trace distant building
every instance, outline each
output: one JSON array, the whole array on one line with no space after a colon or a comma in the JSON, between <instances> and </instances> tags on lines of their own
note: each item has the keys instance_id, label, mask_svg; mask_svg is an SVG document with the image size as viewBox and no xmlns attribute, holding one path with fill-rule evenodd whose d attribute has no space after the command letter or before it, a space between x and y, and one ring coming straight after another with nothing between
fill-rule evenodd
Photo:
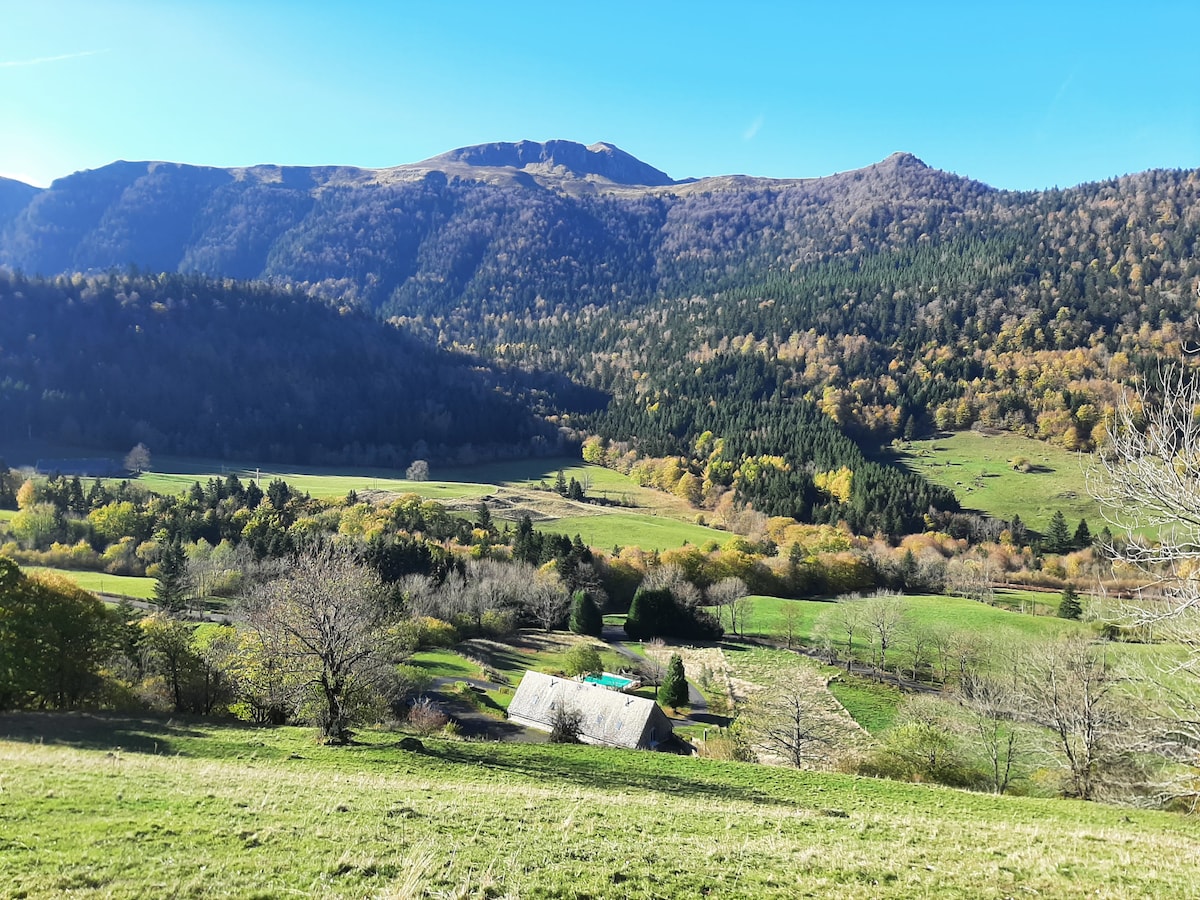
<instances>
[{"instance_id":1,"label":"distant building","mask_svg":"<svg viewBox=\"0 0 1200 900\"><path fill-rule=\"evenodd\" d=\"M127 471L117 460L108 458L68 458L64 459L38 459L34 468L39 475L60 475L88 477L121 477L127 475Z\"/></svg>"},{"instance_id":2,"label":"distant building","mask_svg":"<svg viewBox=\"0 0 1200 900\"><path fill-rule=\"evenodd\" d=\"M508 718L518 724L544 731L552 731L555 713L562 708L580 713L582 718L580 740L590 744L635 749L653 749L672 743L673 729L671 721L654 701L614 691L601 687L527 670L508 707Z\"/></svg>"}]
</instances>

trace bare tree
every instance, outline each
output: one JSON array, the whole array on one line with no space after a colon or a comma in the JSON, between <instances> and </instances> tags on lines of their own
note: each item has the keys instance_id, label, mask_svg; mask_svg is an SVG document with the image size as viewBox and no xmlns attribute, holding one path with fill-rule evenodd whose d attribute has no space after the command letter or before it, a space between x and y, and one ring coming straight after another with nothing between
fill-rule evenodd
<instances>
[{"instance_id":1,"label":"bare tree","mask_svg":"<svg viewBox=\"0 0 1200 900\"><path fill-rule=\"evenodd\" d=\"M961 685L969 681L985 651L988 642L976 632L951 628L939 623L929 630L933 662L937 677L943 686L947 685L953 676Z\"/></svg>"},{"instance_id":2,"label":"bare tree","mask_svg":"<svg viewBox=\"0 0 1200 900\"><path fill-rule=\"evenodd\" d=\"M310 549L299 555L286 575L256 587L245 605L247 624L257 633L264 656L272 660L287 680L294 680L310 690L315 710L313 717L327 743L346 744L352 736L351 727L360 712L379 699L386 684L389 660L381 650L386 591L375 572L355 560L348 550L327 546Z\"/></svg>"},{"instance_id":3,"label":"bare tree","mask_svg":"<svg viewBox=\"0 0 1200 900\"><path fill-rule=\"evenodd\" d=\"M864 623L876 650L876 669L881 673L886 669L886 652L894 642L904 622L904 603L901 595L885 592L881 592L861 602L861 606Z\"/></svg>"},{"instance_id":4,"label":"bare tree","mask_svg":"<svg viewBox=\"0 0 1200 900\"><path fill-rule=\"evenodd\" d=\"M742 579L735 577L727 577L710 586L706 593L710 604L717 607L719 617L727 620L729 631L735 635L741 635L746 628L746 620L752 610L752 603L748 599L747 586Z\"/></svg>"},{"instance_id":5,"label":"bare tree","mask_svg":"<svg viewBox=\"0 0 1200 900\"><path fill-rule=\"evenodd\" d=\"M144 443L138 442L126 455L124 461L124 465L127 470L139 475L143 472L148 470L151 460L150 452Z\"/></svg>"},{"instance_id":6,"label":"bare tree","mask_svg":"<svg viewBox=\"0 0 1200 900\"><path fill-rule=\"evenodd\" d=\"M828 748L835 739L836 729L830 712L822 707L816 699L816 683L799 672L793 672L780 680L771 691L751 697L737 721L745 727L753 746L764 752L782 757L788 764L800 768L825 758Z\"/></svg>"},{"instance_id":7,"label":"bare tree","mask_svg":"<svg viewBox=\"0 0 1200 900\"><path fill-rule=\"evenodd\" d=\"M427 481L430 476L430 468L428 462L422 459L419 459L412 462L408 467L406 471L406 479L412 481Z\"/></svg>"},{"instance_id":8,"label":"bare tree","mask_svg":"<svg viewBox=\"0 0 1200 900\"><path fill-rule=\"evenodd\" d=\"M526 585L523 605L528 614L547 632L563 624L570 602L570 598L562 584L557 578L553 579L541 575Z\"/></svg>"},{"instance_id":9,"label":"bare tree","mask_svg":"<svg viewBox=\"0 0 1200 900\"><path fill-rule=\"evenodd\" d=\"M644 644L645 655L635 666L635 670L644 683L651 685L656 688L661 684L665 673L665 664L661 661L667 647L661 638L654 638Z\"/></svg>"},{"instance_id":10,"label":"bare tree","mask_svg":"<svg viewBox=\"0 0 1200 900\"><path fill-rule=\"evenodd\" d=\"M921 670L932 665L935 639L931 629L923 625L915 623L907 623L903 630L904 646L908 653L911 678L915 682Z\"/></svg>"},{"instance_id":11,"label":"bare tree","mask_svg":"<svg viewBox=\"0 0 1200 900\"><path fill-rule=\"evenodd\" d=\"M985 676L972 679L964 685L962 692L963 707L967 710L971 727L978 740L978 744L988 762L991 787L994 793L1003 794L1008 790L1014 775L1014 765L1026 748L1020 742L1019 732L1014 720L1018 710L1014 707L1015 694L1000 680Z\"/></svg>"},{"instance_id":12,"label":"bare tree","mask_svg":"<svg viewBox=\"0 0 1200 900\"><path fill-rule=\"evenodd\" d=\"M800 615L799 608L796 603L789 601L784 604L782 612L784 637L785 636L787 649L792 649L799 631Z\"/></svg>"},{"instance_id":13,"label":"bare tree","mask_svg":"<svg viewBox=\"0 0 1200 900\"><path fill-rule=\"evenodd\" d=\"M1057 749L1065 764L1069 793L1084 800L1095 799L1129 769L1134 742L1127 701L1116 691L1117 677L1103 648L1097 648L1079 635L1035 647L1027 653L1020 670L1019 707L1023 716L1053 733Z\"/></svg>"},{"instance_id":14,"label":"bare tree","mask_svg":"<svg viewBox=\"0 0 1200 900\"><path fill-rule=\"evenodd\" d=\"M847 652L846 657L846 672L851 671L854 649L854 633L861 633L867 628L861 599L855 596L840 598L834 606L820 616L819 624L827 627L830 635L845 635Z\"/></svg>"},{"instance_id":15,"label":"bare tree","mask_svg":"<svg viewBox=\"0 0 1200 900\"><path fill-rule=\"evenodd\" d=\"M1159 654L1157 665L1147 666L1141 678L1148 687L1143 700L1154 748L1193 770L1179 794L1183 799L1197 798L1194 774L1200 767L1200 692L1192 679L1200 676L1200 503L1200 381L1194 359L1187 358L1161 370L1156 384L1144 386L1139 394L1123 394L1101 450L1094 455L1086 473L1089 492L1100 503L1114 539L1100 547L1118 568L1142 583L1134 599L1118 609L1122 622L1156 642L1177 644L1184 654Z\"/></svg>"}]
</instances>

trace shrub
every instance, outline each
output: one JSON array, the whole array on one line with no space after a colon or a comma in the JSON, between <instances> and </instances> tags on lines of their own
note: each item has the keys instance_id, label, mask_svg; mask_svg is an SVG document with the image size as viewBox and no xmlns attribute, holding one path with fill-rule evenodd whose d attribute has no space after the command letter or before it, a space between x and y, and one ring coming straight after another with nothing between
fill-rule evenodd
<instances>
[{"instance_id":1,"label":"shrub","mask_svg":"<svg viewBox=\"0 0 1200 900\"><path fill-rule=\"evenodd\" d=\"M429 735L445 728L450 721L449 716L427 697L420 697L410 705L407 719L410 726L419 733L423 735Z\"/></svg>"},{"instance_id":2,"label":"shrub","mask_svg":"<svg viewBox=\"0 0 1200 900\"><path fill-rule=\"evenodd\" d=\"M580 711L563 707L557 707L554 712L550 737L550 742L559 744L570 743L580 743L580 737L582 730L583 715Z\"/></svg>"},{"instance_id":3,"label":"shrub","mask_svg":"<svg viewBox=\"0 0 1200 900\"><path fill-rule=\"evenodd\" d=\"M563 672L570 676L582 675L594 672L602 671L602 661L598 650L594 645L587 643L578 643L566 653L563 662Z\"/></svg>"}]
</instances>

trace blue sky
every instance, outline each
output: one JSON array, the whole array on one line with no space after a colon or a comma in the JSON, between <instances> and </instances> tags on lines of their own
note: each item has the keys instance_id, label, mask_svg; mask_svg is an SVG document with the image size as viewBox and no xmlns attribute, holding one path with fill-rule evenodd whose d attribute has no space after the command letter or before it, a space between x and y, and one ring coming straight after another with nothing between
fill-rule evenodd
<instances>
[{"instance_id":1,"label":"blue sky","mask_svg":"<svg viewBox=\"0 0 1200 900\"><path fill-rule=\"evenodd\" d=\"M816 176L869 164L902 149L934 166L1013 190L1064 186L1150 168L1200 168L1200 2L885 3L639 2L403 3L220 2L0 0L0 174L38 183L118 159L157 159L222 166L262 163L386 166L415 161L458 146L497 140L564 138L584 142L607 140L676 177L738 173L782 177Z\"/></svg>"}]
</instances>

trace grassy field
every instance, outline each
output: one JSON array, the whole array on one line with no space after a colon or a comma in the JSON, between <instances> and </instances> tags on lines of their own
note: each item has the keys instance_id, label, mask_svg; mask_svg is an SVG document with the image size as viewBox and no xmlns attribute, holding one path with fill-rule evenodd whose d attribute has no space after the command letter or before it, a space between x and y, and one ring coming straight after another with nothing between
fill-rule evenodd
<instances>
[{"instance_id":1,"label":"grassy field","mask_svg":"<svg viewBox=\"0 0 1200 900\"><path fill-rule=\"evenodd\" d=\"M1060 619L1054 616L1025 614L1005 608L1006 604L994 606L963 598L941 595L908 595L903 598L912 624L929 627L937 625L974 632L992 637L1050 637L1074 631L1090 631L1090 626L1074 621ZM811 639L813 626L820 615L833 608L833 603L822 601L790 600L774 597L756 596L751 598L752 610L744 630L747 636L785 640L788 609L794 610L794 638L807 644ZM997 596L1006 601L1008 592L1000 591Z\"/></svg>"},{"instance_id":2,"label":"grassy field","mask_svg":"<svg viewBox=\"0 0 1200 900\"><path fill-rule=\"evenodd\" d=\"M661 516L621 512L603 515L571 517L539 523L540 530L573 536L578 533L584 542L590 546L608 550L615 546L637 546L647 550L663 550L688 544L702 546L715 541L719 546L731 538L730 533Z\"/></svg>"},{"instance_id":3,"label":"grassy field","mask_svg":"<svg viewBox=\"0 0 1200 900\"><path fill-rule=\"evenodd\" d=\"M295 492L311 494L315 498L329 500L345 497L352 489L358 492L376 490L416 494L433 500L455 500L467 498L481 498L491 492L493 485L461 482L433 481L410 481L393 477L380 477L368 473L358 474L322 474L305 472L263 471L257 475L264 491L271 480L281 477ZM177 494L189 489L197 479L202 483L211 477L224 477L218 470L193 474L157 472L145 473L138 478L138 483L150 490L164 494ZM255 470L233 469L242 479L253 479L256 475Z\"/></svg>"},{"instance_id":4,"label":"grassy field","mask_svg":"<svg viewBox=\"0 0 1200 900\"><path fill-rule=\"evenodd\" d=\"M582 537L589 545L607 550L616 545L662 550L687 544L725 543L730 534L691 523L697 512L674 496L640 486L624 474L565 458L500 462L466 467L438 468L432 473L442 480L410 481L397 477L395 470L305 468L299 471L224 464L213 460L154 458L155 471L141 475L137 482L151 491L173 495L187 490L193 483L235 472L243 480L257 477L264 490L271 479L282 478L297 492L306 492L319 499L331 500L344 497L352 490L362 493L374 490L407 493L449 503L477 500L497 493L519 512L528 506L540 530ZM560 470L568 481L573 478L585 485L588 495L622 504L618 508L564 502L555 494L539 493L539 489L552 486ZM515 513L496 513L497 517L515 519Z\"/></svg>"},{"instance_id":5,"label":"grassy field","mask_svg":"<svg viewBox=\"0 0 1200 900\"><path fill-rule=\"evenodd\" d=\"M6 524L11 521L16 514L17 510L0 509L0 524Z\"/></svg>"},{"instance_id":6,"label":"grassy field","mask_svg":"<svg viewBox=\"0 0 1200 900\"><path fill-rule=\"evenodd\" d=\"M355 746L339 749L317 746L308 730L263 730L197 721L26 714L0 716L0 851L6 896L185 897L747 897L1183 897L1195 894L1200 821L1166 814L1074 802L971 794L948 789L647 753L580 747L427 741L425 753L400 750L398 734L364 731Z\"/></svg>"},{"instance_id":7,"label":"grassy field","mask_svg":"<svg viewBox=\"0 0 1200 900\"><path fill-rule=\"evenodd\" d=\"M1080 518L1085 518L1094 532L1099 531L1103 522L1100 509L1088 494L1083 473L1087 458L1053 445L1009 433L986 435L972 430L929 441L913 442L901 458L903 463L928 479L953 491L963 506L1010 520L1015 513L1030 527L1044 531L1056 510L1061 510L1073 530ZM1009 461L1020 457L1028 459L1033 468L1026 473L1015 470Z\"/></svg>"},{"instance_id":8,"label":"grassy field","mask_svg":"<svg viewBox=\"0 0 1200 900\"><path fill-rule=\"evenodd\" d=\"M68 570L34 566L21 566L25 572L46 572L61 576L73 582L83 589L94 592L131 597L137 599L152 599L156 579L145 577L120 576L88 571Z\"/></svg>"},{"instance_id":9,"label":"grassy field","mask_svg":"<svg viewBox=\"0 0 1200 900\"><path fill-rule=\"evenodd\" d=\"M893 724L903 695L898 688L839 672L828 685L829 691L846 709L856 722L873 735L883 732Z\"/></svg>"}]
</instances>

